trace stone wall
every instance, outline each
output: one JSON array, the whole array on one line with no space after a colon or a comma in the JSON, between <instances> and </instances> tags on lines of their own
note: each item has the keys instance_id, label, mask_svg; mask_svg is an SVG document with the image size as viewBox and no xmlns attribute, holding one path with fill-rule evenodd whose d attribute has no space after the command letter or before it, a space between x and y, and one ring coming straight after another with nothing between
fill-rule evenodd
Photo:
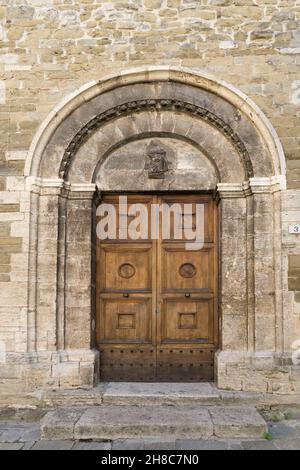
<instances>
[{"instance_id":1,"label":"stone wall","mask_svg":"<svg viewBox=\"0 0 300 470\"><path fill-rule=\"evenodd\" d=\"M300 55L300 0L131 0L127 1L109 0L0 0L0 256L0 338L7 353L25 353L31 338L27 336L27 306L30 302L28 288L29 221L31 197L25 188L24 165L29 147L40 124L61 100L90 80L97 80L110 73L117 75L123 69L139 66L165 65L182 66L207 72L234 85L253 99L271 121L282 142L287 160L288 191L283 195L282 207L283 221L283 262L284 306L289 313L285 333L287 350L300 331L299 267L300 237L288 234L288 225L300 221L300 81L299 77ZM14 373L17 379L18 373L7 368L0 380L4 381ZM43 302L50 302L44 290ZM49 338L43 338L46 345Z\"/></svg>"}]
</instances>

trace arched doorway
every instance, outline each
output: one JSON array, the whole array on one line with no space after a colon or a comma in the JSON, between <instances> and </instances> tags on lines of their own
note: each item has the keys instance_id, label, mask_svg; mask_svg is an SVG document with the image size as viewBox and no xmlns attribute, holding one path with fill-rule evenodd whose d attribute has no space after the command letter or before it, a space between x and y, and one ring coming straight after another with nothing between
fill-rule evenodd
<instances>
[{"instance_id":1,"label":"arched doorway","mask_svg":"<svg viewBox=\"0 0 300 470\"><path fill-rule=\"evenodd\" d=\"M31 226L31 282L28 310L28 351L37 353L46 349L54 351L61 364L54 379L62 387L91 386L97 382L99 374L99 353L95 347L95 282L92 255L93 205L96 191L134 191L148 190L153 191L215 191L219 199L220 223L219 306L221 342L216 359L216 376L219 386L234 389L247 389L247 380L260 379L260 367L267 351L271 361L283 351L282 328L277 327L283 320L281 292L280 193L285 181L284 157L278 138L264 115L243 95L228 85L200 74L179 70L154 68L120 75L88 86L54 113L37 136L27 162L28 187L31 192L32 217ZM149 180L137 154L131 159L129 149L135 146L141 149L149 140L158 139L174 153L178 146L178 154L185 159L175 158L174 172L162 181ZM45 282L49 291L42 305L38 302Z\"/></svg>"},{"instance_id":2,"label":"arched doorway","mask_svg":"<svg viewBox=\"0 0 300 470\"><path fill-rule=\"evenodd\" d=\"M100 381L162 381L185 382L214 381L215 354L219 347L218 299L218 203L215 192L218 181L218 172L214 164L194 145L170 136L141 137L117 148L98 167L95 180L101 195L99 223L108 231L96 237L97 254L96 259L96 345L100 353ZM196 246L196 237L201 238L201 246ZM129 231L136 228L131 237ZM157 230L152 229L157 221Z\"/></svg>"}]
</instances>

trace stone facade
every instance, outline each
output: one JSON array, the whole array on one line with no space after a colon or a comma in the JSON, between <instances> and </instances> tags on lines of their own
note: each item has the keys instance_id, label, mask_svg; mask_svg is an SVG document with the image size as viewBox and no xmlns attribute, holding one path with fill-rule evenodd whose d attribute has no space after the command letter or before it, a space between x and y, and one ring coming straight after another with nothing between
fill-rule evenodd
<instances>
[{"instance_id":1,"label":"stone facade","mask_svg":"<svg viewBox=\"0 0 300 470\"><path fill-rule=\"evenodd\" d=\"M91 294L92 213L95 184L107 190L110 184L105 175L105 165L113 165L115 147L126 153L125 143L147 133L151 136L163 132L172 140L195 148L211 176L211 185L218 181L223 221L221 314L223 345L218 357L217 379L220 387L239 390L281 393L300 393L300 373L292 364L291 355L300 336L300 236L289 234L289 226L300 221L300 185L299 128L300 83L299 76L300 46L300 4L298 0L200 0L75 1L71 0L0 0L0 293L0 385L3 393L28 392L41 388L91 387L97 380L98 353L93 350L93 302ZM239 249L231 236L243 226L242 244ZM202 181L188 179L194 189L205 189ZM82 223L73 231L79 212ZM238 93L237 89L251 98L257 106ZM206 73L214 75L218 80L207 78ZM240 268L233 270L233 258ZM79 289L77 274L82 276ZM101 167L102 155L107 162Z\"/></svg>"}]
</instances>

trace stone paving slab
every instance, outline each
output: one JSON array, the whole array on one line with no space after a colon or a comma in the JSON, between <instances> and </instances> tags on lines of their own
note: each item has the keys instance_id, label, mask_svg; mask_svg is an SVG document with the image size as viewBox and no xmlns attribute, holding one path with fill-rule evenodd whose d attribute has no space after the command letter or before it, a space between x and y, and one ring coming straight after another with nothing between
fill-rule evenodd
<instances>
[{"instance_id":1,"label":"stone paving slab","mask_svg":"<svg viewBox=\"0 0 300 470\"><path fill-rule=\"evenodd\" d=\"M243 442L242 444L242 448L247 451L254 451L252 450L261 451L278 451L278 449L273 442L270 442L265 440L265 441L258 442L258 441L247 442Z\"/></svg>"},{"instance_id":2,"label":"stone paving slab","mask_svg":"<svg viewBox=\"0 0 300 470\"><path fill-rule=\"evenodd\" d=\"M45 450L55 450L57 451L70 450L74 447L74 442L70 440L64 440L58 441L60 440L54 441L48 441L44 440L46 441L39 441L35 443L31 450L40 450L38 451Z\"/></svg>"},{"instance_id":3,"label":"stone paving slab","mask_svg":"<svg viewBox=\"0 0 300 470\"><path fill-rule=\"evenodd\" d=\"M271 434L272 434L273 438L279 439L283 439L288 437L290 438L294 438L300 435L300 429L298 430L288 421L284 421L282 422L276 423L276 426L274 423L270 423L269 428Z\"/></svg>"},{"instance_id":4,"label":"stone paving slab","mask_svg":"<svg viewBox=\"0 0 300 470\"><path fill-rule=\"evenodd\" d=\"M164 440L166 439L160 440L150 439L144 441L144 450L175 450L176 448L176 441L174 440Z\"/></svg>"},{"instance_id":5,"label":"stone paving slab","mask_svg":"<svg viewBox=\"0 0 300 470\"><path fill-rule=\"evenodd\" d=\"M23 430L22 435L20 439L20 441L25 442L32 442L40 440L40 433L41 435L40 428L40 424L38 423L36 424L32 424Z\"/></svg>"},{"instance_id":6,"label":"stone paving slab","mask_svg":"<svg viewBox=\"0 0 300 470\"><path fill-rule=\"evenodd\" d=\"M85 450L90 451L88 450L98 451L107 450L111 450L112 446L112 444L111 443L103 442L76 442L73 447L72 450Z\"/></svg>"},{"instance_id":7,"label":"stone paving slab","mask_svg":"<svg viewBox=\"0 0 300 470\"><path fill-rule=\"evenodd\" d=\"M126 451L133 450L144 450L144 441L139 439L121 439L113 442L112 447L113 450L128 450Z\"/></svg>"},{"instance_id":8,"label":"stone paving slab","mask_svg":"<svg viewBox=\"0 0 300 470\"><path fill-rule=\"evenodd\" d=\"M0 443L0 451L5 451L3 450L12 451L22 450L23 446L23 444L21 443Z\"/></svg>"},{"instance_id":9,"label":"stone paving slab","mask_svg":"<svg viewBox=\"0 0 300 470\"><path fill-rule=\"evenodd\" d=\"M0 435L0 443L14 443L20 440L22 436L23 432L23 430L21 427L20 429L12 428L13 429L4 430Z\"/></svg>"},{"instance_id":10,"label":"stone paving slab","mask_svg":"<svg viewBox=\"0 0 300 470\"><path fill-rule=\"evenodd\" d=\"M178 440L176 443L176 449L181 450L228 450L229 446L230 445L226 442L222 442L213 440L204 441L194 440Z\"/></svg>"},{"instance_id":11,"label":"stone paving slab","mask_svg":"<svg viewBox=\"0 0 300 470\"><path fill-rule=\"evenodd\" d=\"M284 439L274 440L274 445L280 450L286 450L291 451L300 450L300 436L299 438L291 439Z\"/></svg>"}]
</instances>

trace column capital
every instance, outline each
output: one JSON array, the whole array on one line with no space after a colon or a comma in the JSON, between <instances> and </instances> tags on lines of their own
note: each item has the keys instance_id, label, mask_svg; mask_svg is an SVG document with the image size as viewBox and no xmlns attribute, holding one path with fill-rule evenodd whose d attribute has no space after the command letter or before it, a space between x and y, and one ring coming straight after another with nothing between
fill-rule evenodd
<instances>
[{"instance_id":1,"label":"column capital","mask_svg":"<svg viewBox=\"0 0 300 470\"><path fill-rule=\"evenodd\" d=\"M286 177L283 175L277 175L279 176L267 177L255 177L250 179L250 184L251 190L253 194L274 193L282 190L286 190Z\"/></svg>"},{"instance_id":2,"label":"column capital","mask_svg":"<svg viewBox=\"0 0 300 470\"><path fill-rule=\"evenodd\" d=\"M219 194L221 199L245 198L246 197L251 194L250 193L250 187L248 182L244 182L246 183L219 183L217 186L217 190Z\"/></svg>"},{"instance_id":3,"label":"column capital","mask_svg":"<svg viewBox=\"0 0 300 470\"><path fill-rule=\"evenodd\" d=\"M64 188L66 191L69 199L82 199L91 200L94 196L96 189L96 185L92 183L86 184L83 183L81 184L64 183Z\"/></svg>"}]
</instances>

